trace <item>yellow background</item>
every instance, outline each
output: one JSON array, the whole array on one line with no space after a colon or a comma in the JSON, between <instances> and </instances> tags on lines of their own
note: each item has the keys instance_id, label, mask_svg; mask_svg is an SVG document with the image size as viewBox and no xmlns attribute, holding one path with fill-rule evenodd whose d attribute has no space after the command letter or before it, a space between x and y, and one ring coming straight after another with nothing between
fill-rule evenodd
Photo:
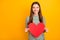
<instances>
[{"instance_id":1,"label":"yellow background","mask_svg":"<svg viewBox=\"0 0 60 40\"><path fill-rule=\"evenodd\" d=\"M60 15L60 1L58 0L0 0L0 40L28 40L28 33L25 33L24 30L25 26L26 28L25 24L25 20L27 16L29 16L30 11L30 7L32 3L32 2L37 1L40 3L42 11L43 16L45 16L46 24L47 29L48 27L48 33L45 33L45 39L48 40L60 40L60 17L59 19Z\"/></svg>"}]
</instances>

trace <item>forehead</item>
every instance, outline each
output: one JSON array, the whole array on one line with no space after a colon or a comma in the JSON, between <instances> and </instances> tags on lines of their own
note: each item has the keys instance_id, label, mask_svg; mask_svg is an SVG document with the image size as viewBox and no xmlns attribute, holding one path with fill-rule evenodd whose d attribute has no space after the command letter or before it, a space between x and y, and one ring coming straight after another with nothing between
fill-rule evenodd
<instances>
[{"instance_id":1,"label":"forehead","mask_svg":"<svg viewBox=\"0 0 60 40\"><path fill-rule=\"evenodd\" d=\"M39 5L38 4L34 4L33 7L39 7Z\"/></svg>"}]
</instances>

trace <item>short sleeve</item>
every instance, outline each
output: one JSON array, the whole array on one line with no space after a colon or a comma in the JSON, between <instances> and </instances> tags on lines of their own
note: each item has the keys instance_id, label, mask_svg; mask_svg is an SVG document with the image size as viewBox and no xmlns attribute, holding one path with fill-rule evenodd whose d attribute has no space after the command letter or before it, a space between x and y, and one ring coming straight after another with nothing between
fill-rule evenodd
<instances>
[{"instance_id":1,"label":"short sleeve","mask_svg":"<svg viewBox=\"0 0 60 40\"><path fill-rule=\"evenodd\" d=\"M26 19L25 24L27 29L28 27L29 17L29 15Z\"/></svg>"},{"instance_id":2,"label":"short sleeve","mask_svg":"<svg viewBox=\"0 0 60 40\"><path fill-rule=\"evenodd\" d=\"M44 16L43 18L43 22L45 26L46 25L46 21Z\"/></svg>"}]
</instances>

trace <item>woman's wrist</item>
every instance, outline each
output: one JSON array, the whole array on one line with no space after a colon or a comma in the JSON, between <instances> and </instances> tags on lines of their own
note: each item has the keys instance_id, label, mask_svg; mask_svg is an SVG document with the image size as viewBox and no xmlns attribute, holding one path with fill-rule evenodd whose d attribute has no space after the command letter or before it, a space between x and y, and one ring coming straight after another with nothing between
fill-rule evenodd
<instances>
[{"instance_id":1,"label":"woman's wrist","mask_svg":"<svg viewBox=\"0 0 60 40\"><path fill-rule=\"evenodd\" d=\"M48 30L49 29L45 28L45 32L48 32Z\"/></svg>"},{"instance_id":2,"label":"woman's wrist","mask_svg":"<svg viewBox=\"0 0 60 40\"><path fill-rule=\"evenodd\" d=\"M29 28L25 28L25 32L28 32Z\"/></svg>"}]
</instances>

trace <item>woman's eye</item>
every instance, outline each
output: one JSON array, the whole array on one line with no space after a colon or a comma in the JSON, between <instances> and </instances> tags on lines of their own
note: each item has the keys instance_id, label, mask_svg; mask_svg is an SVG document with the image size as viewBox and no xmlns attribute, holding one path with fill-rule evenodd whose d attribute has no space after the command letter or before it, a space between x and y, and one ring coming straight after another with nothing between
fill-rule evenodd
<instances>
[{"instance_id":1,"label":"woman's eye","mask_svg":"<svg viewBox=\"0 0 60 40\"><path fill-rule=\"evenodd\" d=\"M35 8L34 6L33 8Z\"/></svg>"},{"instance_id":2,"label":"woman's eye","mask_svg":"<svg viewBox=\"0 0 60 40\"><path fill-rule=\"evenodd\" d=\"M37 8L39 8L38 6Z\"/></svg>"},{"instance_id":3,"label":"woman's eye","mask_svg":"<svg viewBox=\"0 0 60 40\"><path fill-rule=\"evenodd\" d=\"M33 7L33 9L38 8L40 7Z\"/></svg>"}]
</instances>

